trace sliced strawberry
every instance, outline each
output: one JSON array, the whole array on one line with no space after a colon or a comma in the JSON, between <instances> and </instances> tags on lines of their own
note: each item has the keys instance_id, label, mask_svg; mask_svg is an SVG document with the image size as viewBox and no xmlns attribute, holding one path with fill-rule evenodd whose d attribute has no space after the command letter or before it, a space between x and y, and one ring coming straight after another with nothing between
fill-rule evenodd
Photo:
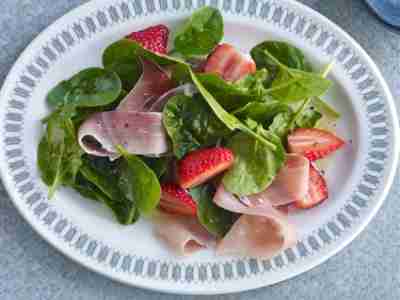
<instances>
[{"instance_id":1,"label":"sliced strawberry","mask_svg":"<svg viewBox=\"0 0 400 300\"><path fill-rule=\"evenodd\" d=\"M232 46L228 44L224 43L217 46L214 50L209 56L204 67L204 73L215 73L219 75L224 79L228 81L236 81L256 71L256 66L253 60L244 56Z\"/></svg>"},{"instance_id":2,"label":"sliced strawberry","mask_svg":"<svg viewBox=\"0 0 400 300\"><path fill-rule=\"evenodd\" d=\"M215 147L217 148L200 149L187 154L183 159L178 162L178 174L181 187L186 188L190 188L198 185L217 175L230 167L234 162L234 153L229 149L221 147Z\"/></svg>"},{"instance_id":3,"label":"sliced strawberry","mask_svg":"<svg viewBox=\"0 0 400 300\"><path fill-rule=\"evenodd\" d=\"M178 185L173 183L167 183L161 185L162 192L159 207L166 212L175 214L195 216L197 211L197 205L189 193L188 193Z\"/></svg>"},{"instance_id":4,"label":"sliced strawberry","mask_svg":"<svg viewBox=\"0 0 400 300\"><path fill-rule=\"evenodd\" d=\"M310 163L309 177L309 181L308 194L305 198L301 200L297 200L294 204L296 207L304 209L311 208L319 204L328 198L328 190L327 185L325 180L318 170Z\"/></svg>"},{"instance_id":5,"label":"sliced strawberry","mask_svg":"<svg viewBox=\"0 0 400 300\"><path fill-rule=\"evenodd\" d=\"M342 147L345 143L342 139L330 132L325 130L314 128L300 128L291 133L288 137L288 144L289 152L301 154L303 155L311 161L314 161L325 157Z\"/></svg>"},{"instance_id":6,"label":"sliced strawberry","mask_svg":"<svg viewBox=\"0 0 400 300\"><path fill-rule=\"evenodd\" d=\"M167 46L168 42L169 30L165 25L157 25L155 26L149 27L145 29L140 31L134 32L127 36L128 39L132 39L140 44L148 50L159 53L163 54L167 54Z\"/></svg>"}]
</instances>

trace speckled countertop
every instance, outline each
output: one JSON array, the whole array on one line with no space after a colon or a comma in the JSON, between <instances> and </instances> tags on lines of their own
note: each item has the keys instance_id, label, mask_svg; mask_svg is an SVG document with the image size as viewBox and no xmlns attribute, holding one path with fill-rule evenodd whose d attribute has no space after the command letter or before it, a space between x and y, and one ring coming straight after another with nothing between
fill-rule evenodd
<instances>
[{"instance_id":1,"label":"speckled countertop","mask_svg":"<svg viewBox=\"0 0 400 300\"><path fill-rule=\"evenodd\" d=\"M322 265L291 280L266 288L238 294L211 297L219 300L232 299L268 299L313 300L371 299L390 300L400 299L400 178L397 177L388 197L380 211L364 232L345 249ZM193 299L201 297L190 297L165 295L122 285L89 271L66 258L50 246L35 233L16 211L3 188L0 184L0 300L40 300L55 299L59 300L92 299L139 299L143 300L184 298ZM362 0L301 0L307 5L315 9L339 25L357 40L368 52L381 70L389 85L395 98L398 112L400 108L400 32L383 24L372 15ZM0 85L21 52L37 34L66 12L84 2L84 0L1 0L0 5Z\"/></svg>"}]
</instances>

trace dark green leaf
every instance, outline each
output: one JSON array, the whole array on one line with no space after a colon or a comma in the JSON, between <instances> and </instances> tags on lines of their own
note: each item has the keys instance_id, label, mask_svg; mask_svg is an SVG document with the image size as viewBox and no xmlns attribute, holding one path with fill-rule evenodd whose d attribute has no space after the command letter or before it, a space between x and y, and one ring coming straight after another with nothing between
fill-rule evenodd
<instances>
[{"instance_id":1,"label":"dark green leaf","mask_svg":"<svg viewBox=\"0 0 400 300\"><path fill-rule=\"evenodd\" d=\"M267 129L275 135L280 137L282 141L286 141L287 136L290 130L291 130L290 125L291 122L293 118L294 113L284 112L277 114L274 118L272 124Z\"/></svg>"},{"instance_id":2,"label":"dark green leaf","mask_svg":"<svg viewBox=\"0 0 400 300\"><path fill-rule=\"evenodd\" d=\"M262 102L270 100L270 98L267 93L266 94L261 86L263 84L263 80L257 79L249 75L244 79L236 84L230 83L224 80L220 77L214 74L195 74L201 83L226 111L230 111L238 109L251 102Z\"/></svg>"},{"instance_id":3,"label":"dark green leaf","mask_svg":"<svg viewBox=\"0 0 400 300\"><path fill-rule=\"evenodd\" d=\"M252 57L256 63L257 69L266 68L271 71L272 75L275 76L280 68L276 61L271 59L268 55L265 54L265 49L273 56L282 64L290 68L295 69L311 72L312 70L311 65L305 57L301 50L287 43L278 41L266 41L254 47L250 52Z\"/></svg>"},{"instance_id":4,"label":"dark green leaf","mask_svg":"<svg viewBox=\"0 0 400 300\"><path fill-rule=\"evenodd\" d=\"M315 128L318 122L322 117L322 114L318 111L315 109L309 108L304 111L301 114L296 120L295 123L296 127L303 128Z\"/></svg>"},{"instance_id":5,"label":"dark green leaf","mask_svg":"<svg viewBox=\"0 0 400 300\"><path fill-rule=\"evenodd\" d=\"M330 81L324 78L319 74L310 73L292 69L289 70L285 69L281 69L278 73L275 79L272 84L272 87L270 93L274 98L280 101L287 102L294 102L302 100L313 97L318 97L324 94L328 89L332 85Z\"/></svg>"},{"instance_id":6,"label":"dark green leaf","mask_svg":"<svg viewBox=\"0 0 400 300\"><path fill-rule=\"evenodd\" d=\"M266 131L261 126L257 126L257 133L264 136L276 146L277 150L273 151L252 137L241 133L236 134L226 145L235 153L235 161L233 167L228 170L223 177L223 184L228 191L239 196L244 196L261 192L266 189L275 177L277 173L283 165L285 160L285 151L280 139L275 135Z\"/></svg>"},{"instance_id":7,"label":"dark green leaf","mask_svg":"<svg viewBox=\"0 0 400 300\"><path fill-rule=\"evenodd\" d=\"M104 50L102 59L104 67L117 73L121 80L123 88L128 91L132 89L137 81L140 77L142 73L142 68L140 60L137 54L137 49L128 39L124 39L110 45Z\"/></svg>"},{"instance_id":8,"label":"dark green leaf","mask_svg":"<svg viewBox=\"0 0 400 300\"><path fill-rule=\"evenodd\" d=\"M68 185L74 182L79 169L81 165L81 157L83 153L77 142L76 138L74 125L70 119L66 119L55 113L48 119L47 124L46 133L42 138L38 147L37 159L42 179L49 187L49 198L51 198L57 188L61 185Z\"/></svg>"},{"instance_id":9,"label":"dark green leaf","mask_svg":"<svg viewBox=\"0 0 400 300\"><path fill-rule=\"evenodd\" d=\"M255 121L264 125L269 125L277 114L283 112L292 112L292 109L286 104L276 101L271 101L269 102L251 102L247 104L241 108L233 112L236 116L242 120L249 118Z\"/></svg>"},{"instance_id":10,"label":"dark green leaf","mask_svg":"<svg viewBox=\"0 0 400 300\"><path fill-rule=\"evenodd\" d=\"M171 159L171 157L147 157L143 156L141 158L148 167L153 170L153 171L159 179L164 175L167 173L168 169Z\"/></svg>"},{"instance_id":11,"label":"dark green leaf","mask_svg":"<svg viewBox=\"0 0 400 300\"><path fill-rule=\"evenodd\" d=\"M252 130L247 126L240 121L233 115L224 110L224 109L210 93L203 85L195 75L191 69L190 74L193 82L206 101L213 111L216 116L225 124L225 126L231 130L239 130L253 137L267 147L275 151L277 148L275 144L270 142L264 136L260 135Z\"/></svg>"},{"instance_id":12,"label":"dark green leaf","mask_svg":"<svg viewBox=\"0 0 400 300\"><path fill-rule=\"evenodd\" d=\"M63 81L51 90L47 96L47 102L54 107L59 107L68 104L78 107L90 107L108 105L117 99L121 92L121 82L117 74L111 71L99 68L89 68L79 72L68 80Z\"/></svg>"},{"instance_id":13,"label":"dark green leaf","mask_svg":"<svg viewBox=\"0 0 400 300\"><path fill-rule=\"evenodd\" d=\"M312 99L311 104L319 111L325 116L329 118L330 119L336 120L337 119L341 116L339 112L338 112L331 106L326 102L320 98L318 97L316 97Z\"/></svg>"},{"instance_id":14,"label":"dark green leaf","mask_svg":"<svg viewBox=\"0 0 400 300\"><path fill-rule=\"evenodd\" d=\"M211 52L218 43L222 40L224 28L223 19L219 11L215 8L207 6L201 8L194 12L188 20L178 30L174 40L174 50L188 57L193 56L206 55Z\"/></svg>"},{"instance_id":15,"label":"dark green leaf","mask_svg":"<svg viewBox=\"0 0 400 300\"><path fill-rule=\"evenodd\" d=\"M200 95L190 97L183 95L177 95L170 99L166 105L163 112L163 123L172 141L174 153L178 158L182 158L187 153L202 147L208 146L217 143L218 140L230 133L229 129L215 116L210 108Z\"/></svg>"},{"instance_id":16,"label":"dark green leaf","mask_svg":"<svg viewBox=\"0 0 400 300\"><path fill-rule=\"evenodd\" d=\"M127 153L122 147L118 146L118 152L122 155L123 161L121 165L121 175L119 179L118 185L123 192L126 198L135 204L141 214L149 216L155 209L159 202L161 194L161 189L160 184L156 175L142 160L135 155Z\"/></svg>"},{"instance_id":17,"label":"dark green leaf","mask_svg":"<svg viewBox=\"0 0 400 300\"><path fill-rule=\"evenodd\" d=\"M239 216L216 205L213 201L213 195L215 192L214 188L210 185L203 185L190 190L189 192L193 198L197 201L197 216L199 221L204 227L207 231L219 238L223 238L230 229Z\"/></svg>"},{"instance_id":18,"label":"dark green leaf","mask_svg":"<svg viewBox=\"0 0 400 300\"><path fill-rule=\"evenodd\" d=\"M98 158L85 156L80 172L86 181L80 182L78 186L72 186L76 189L83 195L95 197L95 199L102 202L113 211L114 215L120 223L126 225L131 224L137 221L139 217L139 212L136 203L127 197L124 190L119 187L119 179L125 175L121 172L120 167L121 162L110 163L107 158Z\"/></svg>"},{"instance_id":19,"label":"dark green leaf","mask_svg":"<svg viewBox=\"0 0 400 300\"><path fill-rule=\"evenodd\" d=\"M261 100L268 100L268 94L266 89L271 83L271 76L268 70L264 68L256 71L255 73L247 75L242 79L233 84L238 87L243 91L249 94L259 98Z\"/></svg>"}]
</instances>

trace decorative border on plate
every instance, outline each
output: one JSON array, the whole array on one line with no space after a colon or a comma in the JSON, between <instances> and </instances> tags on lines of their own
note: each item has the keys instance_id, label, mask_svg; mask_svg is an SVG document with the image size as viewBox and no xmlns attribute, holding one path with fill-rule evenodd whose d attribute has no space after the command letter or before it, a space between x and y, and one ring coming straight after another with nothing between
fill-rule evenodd
<instances>
[{"instance_id":1,"label":"decorative border on plate","mask_svg":"<svg viewBox=\"0 0 400 300\"><path fill-rule=\"evenodd\" d=\"M8 171L21 197L15 201L23 201L38 220L47 226L51 234L55 234L69 246L84 256L91 258L94 263L101 264L117 272L126 272L134 276L151 279L192 284L201 284L207 282L238 280L245 277L257 276L284 268L311 257L332 243L359 220L363 210L373 203L376 192L381 186L383 177L388 168L385 164L388 157L389 146L394 134L388 121L388 108L379 89L375 85L371 70L355 52L352 47L323 25L307 18L295 10L277 1L234 0L124 0L95 11L65 27L50 39L32 61L26 67L15 84L14 92L7 100L7 112L2 126L3 132L2 142L8 166ZM136 18L158 13L184 10L188 11L207 4L218 7L222 12L260 19L271 26L277 26L284 30L294 33L336 60L343 68L362 96L363 104L368 118L369 138L368 152L362 177L354 191L335 217L310 235L299 241L295 246L268 260L260 260L248 258L236 259L222 263L179 263L172 261L164 261L122 252L90 237L53 208L46 198L45 193L33 179L24 153L22 136L26 103L32 101L31 96L40 80L56 61L82 41L93 38L96 34L111 26Z\"/></svg>"}]
</instances>

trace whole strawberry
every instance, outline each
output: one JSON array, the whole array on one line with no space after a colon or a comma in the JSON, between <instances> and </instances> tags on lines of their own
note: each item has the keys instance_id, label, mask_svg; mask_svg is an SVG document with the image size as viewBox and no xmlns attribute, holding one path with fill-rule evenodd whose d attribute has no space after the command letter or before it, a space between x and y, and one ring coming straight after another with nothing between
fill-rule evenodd
<instances>
[{"instance_id":1,"label":"whole strawberry","mask_svg":"<svg viewBox=\"0 0 400 300\"><path fill-rule=\"evenodd\" d=\"M156 53L165 54L167 53L167 49L169 33L169 29L165 25L161 25L152 26L140 31L134 32L128 35L127 38L135 41L142 45L146 49Z\"/></svg>"}]
</instances>

